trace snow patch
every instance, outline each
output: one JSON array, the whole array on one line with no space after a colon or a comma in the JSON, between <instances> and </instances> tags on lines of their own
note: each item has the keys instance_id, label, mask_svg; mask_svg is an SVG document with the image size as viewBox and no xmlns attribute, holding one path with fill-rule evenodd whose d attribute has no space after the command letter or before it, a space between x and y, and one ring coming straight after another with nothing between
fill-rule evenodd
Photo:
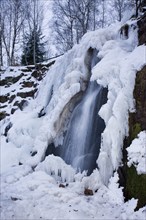
<instances>
[{"instance_id":1,"label":"snow patch","mask_svg":"<svg viewBox=\"0 0 146 220\"><path fill-rule=\"evenodd\" d=\"M133 140L131 145L127 148L128 156L128 165L130 168L133 164L136 168L137 172L139 175L142 174L146 174L146 131L143 131L139 133L137 138Z\"/></svg>"},{"instance_id":2,"label":"snow patch","mask_svg":"<svg viewBox=\"0 0 146 220\"><path fill-rule=\"evenodd\" d=\"M37 171L43 171L47 173L47 174L52 176L57 180L63 182L70 182L74 181L75 171L71 166L66 164L61 158L53 155L48 155L50 156L46 157L44 161L38 165L35 169Z\"/></svg>"}]
</instances>

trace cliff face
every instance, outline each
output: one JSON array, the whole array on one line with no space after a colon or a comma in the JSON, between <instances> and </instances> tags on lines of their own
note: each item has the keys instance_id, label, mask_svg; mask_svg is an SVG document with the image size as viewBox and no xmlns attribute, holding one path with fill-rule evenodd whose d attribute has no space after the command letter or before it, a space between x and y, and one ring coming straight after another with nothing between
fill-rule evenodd
<instances>
[{"instance_id":1,"label":"cliff face","mask_svg":"<svg viewBox=\"0 0 146 220\"><path fill-rule=\"evenodd\" d=\"M129 136L126 138L124 146L124 161L125 185L124 192L126 200L130 199L134 197L134 198L138 199L138 204L137 208L143 207L146 203L146 175L144 174L138 175L136 170L134 166L130 167L127 166L127 154L126 149L137 136L140 131L146 130L146 66L144 66L141 70L137 72L136 82L135 83L134 96L136 107L136 112L134 113L130 113L129 116Z\"/></svg>"},{"instance_id":2,"label":"cliff face","mask_svg":"<svg viewBox=\"0 0 146 220\"><path fill-rule=\"evenodd\" d=\"M137 72L135 84L134 94L135 104L136 111L134 113L130 113L129 116L129 136L125 139L124 143L123 154L123 162L124 166L121 168L120 173L122 177L121 179L122 181L122 185L124 182L124 190L125 198L126 200L130 199L134 197L134 198L138 199L138 203L137 208L143 207L146 203L146 174L138 175L136 170L134 166L133 166L129 168L127 165L127 153L126 149L137 136L140 131L146 130L146 66L144 66L141 70ZM138 35L139 45L146 44L146 11L142 16L137 22L139 30L138 31ZM142 2L146 5L146 1ZM146 57L143 58L146 59Z\"/></svg>"}]
</instances>

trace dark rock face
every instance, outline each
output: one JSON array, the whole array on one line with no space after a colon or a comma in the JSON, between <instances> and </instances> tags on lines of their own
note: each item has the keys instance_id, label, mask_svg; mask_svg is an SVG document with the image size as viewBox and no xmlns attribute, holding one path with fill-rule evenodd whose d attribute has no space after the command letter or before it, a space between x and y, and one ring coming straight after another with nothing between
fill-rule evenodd
<instances>
[{"instance_id":1,"label":"dark rock face","mask_svg":"<svg viewBox=\"0 0 146 220\"><path fill-rule=\"evenodd\" d=\"M140 130L146 130L146 66L144 66L141 70L137 72L136 80L135 82L134 97L136 104L136 113L131 114L130 119L130 124L132 125L137 124L137 128L139 123ZM133 127L130 127L130 136L134 138L133 135Z\"/></svg>"},{"instance_id":2,"label":"dark rock face","mask_svg":"<svg viewBox=\"0 0 146 220\"><path fill-rule=\"evenodd\" d=\"M127 162L127 153L126 149L132 142L137 136L140 131L146 130L146 66L144 66L141 70L137 72L135 83L135 87L133 95L134 95L136 111L134 113L130 113L129 116L129 136L124 140L123 153L123 167L119 167L120 184L125 187L124 188L124 195L126 200L130 200L128 199L134 198L138 199L138 204L136 209L138 209L146 204L146 174L138 175L136 170L134 166L128 167ZM146 11L145 13L138 21L138 25L139 29L138 34L139 41L139 45L145 44L146 42ZM144 2L146 7L146 1L142 1Z\"/></svg>"},{"instance_id":3,"label":"dark rock face","mask_svg":"<svg viewBox=\"0 0 146 220\"><path fill-rule=\"evenodd\" d=\"M136 112L134 113L129 114L129 136L125 141L125 150L131 143L133 139L135 139L140 131L146 130L146 66L144 66L141 70L137 72L136 80L135 82L134 97L136 104ZM125 194L126 198L129 199L133 197L139 199L137 208L139 208L145 205L146 203L146 175L142 174L143 175L138 175L134 166L133 166L129 168L126 163L127 159L125 157L125 169L126 173Z\"/></svg>"},{"instance_id":4,"label":"dark rock face","mask_svg":"<svg viewBox=\"0 0 146 220\"><path fill-rule=\"evenodd\" d=\"M138 71L137 74L135 83L134 96L136 104L136 112L134 113L130 113L129 116L129 135L125 140L124 145L124 149L123 151L124 155L123 159L124 165L125 166L120 169L123 175L121 175L121 176L124 181L124 192L126 200L130 199L134 197L134 198L138 199L138 204L137 208L143 207L146 203L146 174L138 175L134 166L128 167L127 164L127 153L126 149L131 143L133 139L135 139L140 131L146 130L146 66L144 66L141 71Z\"/></svg>"},{"instance_id":5,"label":"dark rock face","mask_svg":"<svg viewBox=\"0 0 146 220\"><path fill-rule=\"evenodd\" d=\"M146 11L140 19L139 19L137 23L139 28L138 32L139 44L139 45L146 44ZM143 1L143 6L145 6L146 8L146 1Z\"/></svg>"}]
</instances>

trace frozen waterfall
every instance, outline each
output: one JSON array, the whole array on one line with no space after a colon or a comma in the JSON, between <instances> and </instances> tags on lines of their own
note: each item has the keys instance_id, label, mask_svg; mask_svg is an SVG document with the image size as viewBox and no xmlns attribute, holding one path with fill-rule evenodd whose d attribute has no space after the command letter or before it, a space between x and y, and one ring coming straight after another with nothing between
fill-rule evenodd
<instances>
[{"instance_id":1,"label":"frozen waterfall","mask_svg":"<svg viewBox=\"0 0 146 220\"><path fill-rule=\"evenodd\" d=\"M98 113L102 105L106 102L107 98L107 89L100 86L95 82L89 82L88 87L82 99L75 108L72 113L68 127L68 129L65 136L64 141L60 155L64 159L66 163L70 164L78 171L88 170L88 174L90 174L96 166L96 161L98 157L100 149L101 138L101 134L105 127L104 121L99 117ZM86 65L91 73L93 67L100 61L97 56L98 50L90 48L88 51L87 56L85 60Z\"/></svg>"},{"instance_id":2,"label":"frozen waterfall","mask_svg":"<svg viewBox=\"0 0 146 220\"><path fill-rule=\"evenodd\" d=\"M68 129L64 140L62 152L60 156L64 159L66 163L71 164L75 169L83 171L84 170L88 170L88 174L90 174L96 166L96 160L98 156L100 147L101 138L101 134L104 128L104 123L102 119L98 116L98 112L101 106L106 99L105 90L95 82L90 82L88 87L81 102L76 106L73 112L70 120Z\"/></svg>"}]
</instances>

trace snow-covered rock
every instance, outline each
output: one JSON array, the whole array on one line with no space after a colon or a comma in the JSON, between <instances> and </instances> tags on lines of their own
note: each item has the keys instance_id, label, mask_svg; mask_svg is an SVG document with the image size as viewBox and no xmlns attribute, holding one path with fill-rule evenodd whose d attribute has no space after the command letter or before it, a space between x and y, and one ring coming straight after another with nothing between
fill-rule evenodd
<instances>
[{"instance_id":1,"label":"snow-covered rock","mask_svg":"<svg viewBox=\"0 0 146 220\"><path fill-rule=\"evenodd\" d=\"M134 165L136 168L138 174L146 174L146 131L143 131L139 133L137 138L133 140L131 145L127 148L128 154L128 166Z\"/></svg>"}]
</instances>

